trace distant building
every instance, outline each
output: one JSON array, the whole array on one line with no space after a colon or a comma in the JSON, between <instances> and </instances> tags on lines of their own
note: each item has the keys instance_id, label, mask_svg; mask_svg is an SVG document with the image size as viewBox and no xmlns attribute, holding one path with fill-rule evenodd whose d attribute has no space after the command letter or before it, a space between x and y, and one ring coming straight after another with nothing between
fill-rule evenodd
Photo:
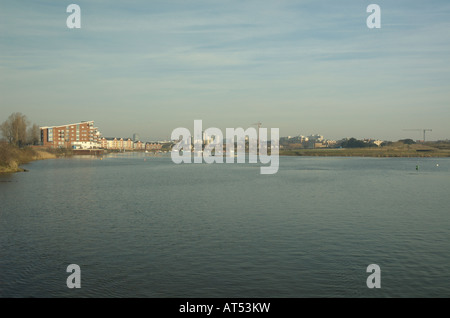
<instances>
[{"instance_id":1,"label":"distant building","mask_svg":"<svg viewBox=\"0 0 450 318\"><path fill-rule=\"evenodd\" d=\"M108 147L108 139L103 137L100 140L100 148L107 149Z\"/></svg>"},{"instance_id":2,"label":"distant building","mask_svg":"<svg viewBox=\"0 0 450 318\"><path fill-rule=\"evenodd\" d=\"M114 138L108 137L110 138L104 138L104 137L100 139L100 144L103 149L120 150L133 150L134 148L135 143L130 139L132 138Z\"/></svg>"},{"instance_id":3,"label":"distant building","mask_svg":"<svg viewBox=\"0 0 450 318\"><path fill-rule=\"evenodd\" d=\"M327 146L321 142L317 142L315 143L314 144L314 148L323 148Z\"/></svg>"},{"instance_id":4,"label":"distant building","mask_svg":"<svg viewBox=\"0 0 450 318\"><path fill-rule=\"evenodd\" d=\"M382 146L380 145L384 142L381 140L373 140L372 143L378 146Z\"/></svg>"},{"instance_id":5,"label":"distant building","mask_svg":"<svg viewBox=\"0 0 450 318\"><path fill-rule=\"evenodd\" d=\"M370 144L373 144L379 147L383 142L384 141L371 139L370 138L368 139L363 139L363 142Z\"/></svg>"},{"instance_id":6,"label":"distant building","mask_svg":"<svg viewBox=\"0 0 450 318\"><path fill-rule=\"evenodd\" d=\"M135 140L133 147L136 150L145 150L145 143L140 141L140 140L136 141Z\"/></svg>"},{"instance_id":7,"label":"distant building","mask_svg":"<svg viewBox=\"0 0 450 318\"><path fill-rule=\"evenodd\" d=\"M113 137L115 138L110 137L108 138L102 137L100 141L101 148L105 149L114 150L145 150L145 148L146 144L140 140L136 141L131 140L133 139L127 138L121 138Z\"/></svg>"},{"instance_id":8,"label":"distant building","mask_svg":"<svg viewBox=\"0 0 450 318\"><path fill-rule=\"evenodd\" d=\"M321 135L315 134L317 135L311 135L306 138L310 141L319 142L320 142L324 141L324 137Z\"/></svg>"},{"instance_id":9,"label":"distant building","mask_svg":"<svg viewBox=\"0 0 450 318\"><path fill-rule=\"evenodd\" d=\"M158 142L147 142L145 145L145 150L161 150L162 146L162 144Z\"/></svg>"},{"instance_id":10,"label":"distant building","mask_svg":"<svg viewBox=\"0 0 450 318\"><path fill-rule=\"evenodd\" d=\"M134 142L129 138L125 138L127 139L123 139L123 149L128 150L133 150Z\"/></svg>"},{"instance_id":11,"label":"distant building","mask_svg":"<svg viewBox=\"0 0 450 318\"><path fill-rule=\"evenodd\" d=\"M52 126L40 127L41 137L41 142L43 146L54 148L64 148L87 149L95 149L101 147L100 138L100 133L97 127L94 127L94 121L82 121L82 122L57 126Z\"/></svg>"}]
</instances>

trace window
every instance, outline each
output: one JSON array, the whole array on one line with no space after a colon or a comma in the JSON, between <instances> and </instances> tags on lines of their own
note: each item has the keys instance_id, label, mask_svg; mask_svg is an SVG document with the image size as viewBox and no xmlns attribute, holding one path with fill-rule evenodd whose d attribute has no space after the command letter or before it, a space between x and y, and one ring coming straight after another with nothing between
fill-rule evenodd
<instances>
[{"instance_id":1,"label":"window","mask_svg":"<svg viewBox=\"0 0 450 318\"><path fill-rule=\"evenodd\" d=\"M53 130L54 129L50 128L48 130L48 137L47 135L48 142L53 142Z\"/></svg>"}]
</instances>

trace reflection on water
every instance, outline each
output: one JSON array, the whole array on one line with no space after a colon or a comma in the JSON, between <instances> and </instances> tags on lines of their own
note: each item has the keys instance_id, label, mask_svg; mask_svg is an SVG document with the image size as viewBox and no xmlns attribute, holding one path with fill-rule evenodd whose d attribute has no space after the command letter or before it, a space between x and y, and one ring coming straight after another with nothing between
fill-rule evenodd
<instances>
[{"instance_id":1,"label":"reflection on water","mask_svg":"<svg viewBox=\"0 0 450 318\"><path fill-rule=\"evenodd\" d=\"M258 164L190 164L174 165L168 155L130 154L124 153L98 158L83 157L40 161L28 165L29 172L0 177L0 297L96 296L101 297L382 297L450 297L449 215L450 159L437 158L328 158L280 157L280 171L274 175L260 175ZM70 291L66 286L66 266L73 263L80 265L82 274L82 289ZM375 263L381 267L382 289L372 291L366 287L366 266Z\"/></svg>"}]
</instances>

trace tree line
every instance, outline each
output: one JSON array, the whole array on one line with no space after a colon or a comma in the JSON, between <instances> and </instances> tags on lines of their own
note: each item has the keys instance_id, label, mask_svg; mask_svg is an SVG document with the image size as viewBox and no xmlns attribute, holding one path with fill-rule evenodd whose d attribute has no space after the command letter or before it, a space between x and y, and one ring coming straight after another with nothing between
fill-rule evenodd
<instances>
[{"instance_id":1,"label":"tree line","mask_svg":"<svg viewBox=\"0 0 450 318\"><path fill-rule=\"evenodd\" d=\"M4 139L9 143L16 146L21 147L28 145L38 145L40 142L40 129L38 125L33 123L33 124L30 123L25 115L19 112L15 112L9 116L7 120L3 122L0 126L0 131Z\"/></svg>"},{"instance_id":2,"label":"tree line","mask_svg":"<svg viewBox=\"0 0 450 318\"><path fill-rule=\"evenodd\" d=\"M367 143L361 140L357 140L357 139L352 137L352 138L349 139L342 142L341 145L342 148L360 148L373 147L377 147L377 145Z\"/></svg>"}]
</instances>

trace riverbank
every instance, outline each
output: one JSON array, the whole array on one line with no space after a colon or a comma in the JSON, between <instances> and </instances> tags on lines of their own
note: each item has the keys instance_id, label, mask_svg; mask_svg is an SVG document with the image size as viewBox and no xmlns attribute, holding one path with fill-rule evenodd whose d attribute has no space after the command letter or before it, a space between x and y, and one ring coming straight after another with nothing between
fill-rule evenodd
<instances>
[{"instance_id":1,"label":"riverbank","mask_svg":"<svg viewBox=\"0 0 450 318\"><path fill-rule=\"evenodd\" d=\"M20 148L4 143L0 144L0 174L2 174L27 171L20 166L27 163L33 161L47 159L52 159L64 156L71 155L64 152L53 151L45 148L37 147L30 147Z\"/></svg>"},{"instance_id":2,"label":"riverbank","mask_svg":"<svg viewBox=\"0 0 450 318\"><path fill-rule=\"evenodd\" d=\"M286 149L280 150L280 155L287 156L334 156L345 157L349 156L366 157L450 157L450 148L446 147L439 147L420 144L415 145L402 145L378 147L358 148L329 148L307 149Z\"/></svg>"}]
</instances>

